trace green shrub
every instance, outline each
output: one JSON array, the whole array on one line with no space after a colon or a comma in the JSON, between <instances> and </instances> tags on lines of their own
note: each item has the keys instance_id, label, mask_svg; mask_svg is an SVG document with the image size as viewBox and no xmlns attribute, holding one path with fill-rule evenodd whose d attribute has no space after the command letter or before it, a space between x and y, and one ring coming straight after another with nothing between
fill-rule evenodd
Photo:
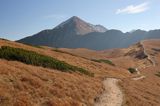
<instances>
[{"instance_id":1,"label":"green shrub","mask_svg":"<svg viewBox=\"0 0 160 106\"><path fill-rule=\"evenodd\" d=\"M131 73L136 73L137 72L135 68L128 68L128 71Z\"/></svg>"},{"instance_id":2,"label":"green shrub","mask_svg":"<svg viewBox=\"0 0 160 106\"><path fill-rule=\"evenodd\" d=\"M74 66L71 65L65 62L57 60L57 59L47 56L39 54L35 52L22 49L18 48L15 48L7 46L2 46L0 49L0 58L6 59L8 60L12 60L19 61L24 63L33 65L37 66L41 66L47 68L55 69L60 70L64 72L78 72L88 75L93 76L93 73L91 73L86 70L85 69Z\"/></svg>"},{"instance_id":3,"label":"green shrub","mask_svg":"<svg viewBox=\"0 0 160 106\"><path fill-rule=\"evenodd\" d=\"M115 66L115 65L112 61L108 60L100 59L101 60L92 59L91 61L102 63L106 63L110 65Z\"/></svg>"},{"instance_id":4,"label":"green shrub","mask_svg":"<svg viewBox=\"0 0 160 106\"><path fill-rule=\"evenodd\" d=\"M101 61L100 60L92 59L90 60L96 62L101 63Z\"/></svg>"},{"instance_id":5,"label":"green shrub","mask_svg":"<svg viewBox=\"0 0 160 106\"><path fill-rule=\"evenodd\" d=\"M105 63L109 64L113 66L115 66L114 62L113 64L112 61L108 60L101 60L103 59L99 60Z\"/></svg>"},{"instance_id":6,"label":"green shrub","mask_svg":"<svg viewBox=\"0 0 160 106\"><path fill-rule=\"evenodd\" d=\"M56 48L51 50L56 52L68 54L74 56L77 56L73 54L65 51L60 50Z\"/></svg>"}]
</instances>

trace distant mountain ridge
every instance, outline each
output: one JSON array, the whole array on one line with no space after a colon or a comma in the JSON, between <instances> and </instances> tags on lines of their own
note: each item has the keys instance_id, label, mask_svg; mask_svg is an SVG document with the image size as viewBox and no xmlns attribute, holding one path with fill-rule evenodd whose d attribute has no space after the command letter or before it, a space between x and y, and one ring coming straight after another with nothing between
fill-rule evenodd
<instances>
[{"instance_id":1,"label":"distant mountain ridge","mask_svg":"<svg viewBox=\"0 0 160 106\"><path fill-rule=\"evenodd\" d=\"M103 26L101 25L94 25L84 21L78 17L76 16L74 16L72 17L66 21L63 22L59 25L52 29L48 30L44 30L32 36L27 37L19 40L16 42L18 42L35 45L43 45L52 47L71 48L85 48L97 50L101 50L105 49L116 48L128 47L128 46L138 42L141 40L148 39L155 39L160 38L160 30L155 30L145 31L138 29L140 30L135 30L131 32L129 32L123 33L122 31L118 30L109 30Z\"/></svg>"}]
</instances>

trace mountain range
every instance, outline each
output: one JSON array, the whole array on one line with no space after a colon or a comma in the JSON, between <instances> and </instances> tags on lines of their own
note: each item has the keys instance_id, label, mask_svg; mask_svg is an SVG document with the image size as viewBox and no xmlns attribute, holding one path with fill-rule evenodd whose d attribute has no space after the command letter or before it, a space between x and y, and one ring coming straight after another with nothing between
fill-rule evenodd
<instances>
[{"instance_id":1,"label":"mountain range","mask_svg":"<svg viewBox=\"0 0 160 106\"><path fill-rule=\"evenodd\" d=\"M76 16L74 16L72 17L66 21L63 22L59 25L52 29L50 29L44 30L38 33L28 37L18 40L17 42L34 45L40 45L53 47L64 48L86 48L95 50L99 50L115 48L122 48L127 47L138 42L142 40L149 39L153 39L160 38L160 29L147 31L141 30L140 29L129 32L123 33L123 32L119 30L113 29L110 30L101 25L95 25L88 23Z\"/></svg>"}]
</instances>

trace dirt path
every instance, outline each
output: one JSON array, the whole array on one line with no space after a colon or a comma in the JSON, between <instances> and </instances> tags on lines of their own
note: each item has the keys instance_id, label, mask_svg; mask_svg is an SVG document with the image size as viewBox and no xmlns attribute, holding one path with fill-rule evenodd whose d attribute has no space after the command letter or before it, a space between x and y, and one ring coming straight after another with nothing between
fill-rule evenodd
<instances>
[{"instance_id":1,"label":"dirt path","mask_svg":"<svg viewBox=\"0 0 160 106\"><path fill-rule=\"evenodd\" d=\"M146 78L146 76L139 76L141 77L136 77L132 79L136 81L139 80Z\"/></svg>"},{"instance_id":2,"label":"dirt path","mask_svg":"<svg viewBox=\"0 0 160 106\"><path fill-rule=\"evenodd\" d=\"M106 78L108 79L104 80L103 85L104 83L105 91L100 96L98 100L95 104L95 106L121 106L123 101L123 94L117 83L118 83L119 80L114 78Z\"/></svg>"},{"instance_id":3,"label":"dirt path","mask_svg":"<svg viewBox=\"0 0 160 106\"><path fill-rule=\"evenodd\" d=\"M137 74L138 76L131 79L135 81L140 80L146 78L146 76L142 75L141 74L138 68L136 68Z\"/></svg>"}]
</instances>

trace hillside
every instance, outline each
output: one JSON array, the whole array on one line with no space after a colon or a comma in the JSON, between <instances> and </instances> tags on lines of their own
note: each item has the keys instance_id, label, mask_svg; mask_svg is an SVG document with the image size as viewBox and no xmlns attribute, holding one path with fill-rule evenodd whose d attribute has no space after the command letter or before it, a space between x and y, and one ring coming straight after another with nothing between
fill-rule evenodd
<instances>
[{"instance_id":1,"label":"hillside","mask_svg":"<svg viewBox=\"0 0 160 106\"><path fill-rule=\"evenodd\" d=\"M118 49L114 49L99 51L94 51L83 49L60 49L62 50L71 53L71 52L75 55L79 55L79 56L88 58L92 59L93 58L98 60L102 59L106 59L106 58L112 61L116 66L125 68L126 69L130 68L130 67L134 68L138 71L133 78L124 78L120 84L125 94L125 102L124 106L157 106L159 105L160 93L159 87L160 83L159 84L160 78L157 76L159 76L160 60L160 40L154 39L152 40L145 40L138 43L129 47L129 48ZM89 55L85 55L87 54L91 54ZM85 53L86 50L86 54Z\"/></svg>"},{"instance_id":2,"label":"hillside","mask_svg":"<svg viewBox=\"0 0 160 106\"><path fill-rule=\"evenodd\" d=\"M92 77L82 74L75 72L64 72L54 69L40 67L38 66L28 65L24 63L16 61L9 61L4 59L0 59L1 68L0 69L0 91L1 91L0 95L1 101L0 105L5 106L15 105L16 106L29 106L33 105L48 106L76 106L84 104L88 106L92 106L96 97L101 93L103 89L102 82L103 78L108 76L112 77L123 78L127 76L130 76L127 70L115 67L105 64L98 63L79 57L64 53L60 53L53 50L53 48L41 47L37 47L25 45L18 43L4 40L0 40L0 46L7 46L17 48L21 48L28 51L33 51L39 54L49 56L57 59L61 61L64 61L69 64L72 65L84 68L90 72L94 73L94 77Z\"/></svg>"},{"instance_id":3,"label":"hillside","mask_svg":"<svg viewBox=\"0 0 160 106\"><path fill-rule=\"evenodd\" d=\"M145 105L149 106L153 105L154 106L158 106L159 104L160 94L159 96L160 88L159 90L160 81L160 77L157 76L157 73L159 73L160 63L159 65L159 60L160 52L156 50L158 50L160 46L160 40L144 40L146 41L141 41L140 44L143 45L143 46L145 53L149 56L147 57L150 61L151 65L143 66L144 67L140 67L137 69L141 72L140 74L145 77L144 78L138 81L134 81L134 80L131 81L127 79L124 80L125 83L122 84L124 89L126 93L127 98L126 99L131 102L126 103L129 105L147 106ZM140 99L140 102L133 102L135 101L139 101ZM129 87L126 87L127 86Z\"/></svg>"},{"instance_id":4,"label":"hillside","mask_svg":"<svg viewBox=\"0 0 160 106\"><path fill-rule=\"evenodd\" d=\"M33 105L44 106L80 106L85 105L90 106L102 104L114 104L111 102L106 102L112 98L117 104L121 103L125 106L159 106L160 88L159 90L160 82L159 72L160 64L159 66L160 60L160 45L159 40L145 40L133 45L128 48L98 51L83 49L58 49L42 46L32 46L14 42L6 40L0 40L0 47L8 46L14 48L19 48L29 52L31 51L37 54L50 57L66 63L70 65L85 69L89 72L94 73L94 76L89 76L85 74L74 71L73 72L61 71L61 69L55 69L23 63L24 62L2 59L1 57L0 62L1 66L0 71L0 95L1 101L0 105L5 106L15 105L16 106L29 106ZM115 94L112 93L114 88L116 92ZM113 87L113 89L109 89L109 87ZM111 95L109 97L103 95ZM104 98L106 101L102 101Z\"/></svg>"},{"instance_id":5,"label":"hillside","mask_svg":"<svg viewBox=\"0 0 160 106\"><path fill-rule=\"evenodd\" d=\"M154 30L146 31L138 29L131 32L127 32L125 33L119 30L113 29L108 29L101 25L94 25L87 22L86 22L78 17L74 16L63 22L59 25L52 29L49 29L38 32L38 33L19 40L17 42L28 44L37 45L54 47L63 48L86 48L96 50L100 50L116 48L123 48L131 46L133 44L140 42L141 40L150 39L155 39L160 38L160 30Z\"/></svg>"}]
</instances>

